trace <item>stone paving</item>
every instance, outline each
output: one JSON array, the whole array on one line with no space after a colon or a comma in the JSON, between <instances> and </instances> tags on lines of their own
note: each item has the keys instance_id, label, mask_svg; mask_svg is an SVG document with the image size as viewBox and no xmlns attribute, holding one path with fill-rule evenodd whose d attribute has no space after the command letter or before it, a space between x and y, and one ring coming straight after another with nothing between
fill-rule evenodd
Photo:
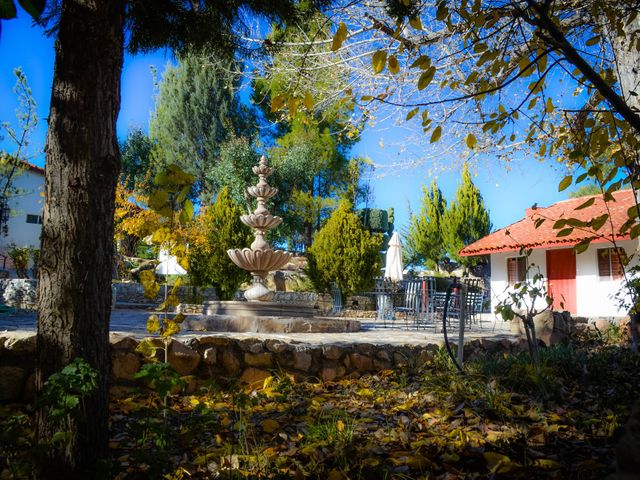
<instances>
[{"instance_id":1,"label":"stone paving","mask_svg":"<svg viewBox=\"0 0 640 480\"><path fill-rule=\"evenodd\" d=\"M438 325L437 330L433 324L419 330L407 329L403 321L389 322L384 323L373 319L360 319L363 330L353 333L293 333L287 334L204 332L184 332L178 336L185 339L206 335L228 337L240 339L249 338L262 339L279 339L299 342L312 345L365 343L380 345L421 345L443 342L442 326ZM112 312L110 330L138 338L149 336L146 330L146 321L150 312L143 310L116 309ZM497 319L492 314L484 314L478 323L465 328L465 341L481 338L504 339L515 339L516 337L510 330L510 324ZM0 333L10 331L35 331L36 317L34 312L20 312L13 314L0 314ZM456 327L452 326L448 336L452 343L457 343L458 331Z\"/></svg>"}]
</instances>

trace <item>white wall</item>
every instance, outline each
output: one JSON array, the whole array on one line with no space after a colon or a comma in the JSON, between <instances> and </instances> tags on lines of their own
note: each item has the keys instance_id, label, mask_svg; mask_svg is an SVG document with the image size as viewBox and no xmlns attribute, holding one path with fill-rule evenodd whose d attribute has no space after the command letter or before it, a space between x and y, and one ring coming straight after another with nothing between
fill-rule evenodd
<instances>
[{"instance_id":1,"label":"white wall","mask_svg":"<svg viewBox=\"0 0 640 480\"><path fill-rule=\"evenodd\" d=\"M493 312L497 304L504 299L511 290L508 285L507 264L507 259L513 257L519 257L519 252L506 252L493 254L490 256L491 260L491 307ZM529 264L531 265L530 274L532 275L538 272L538 267L541 274L546 277L546 255L544 250L533 250L529 258ZM537 304L538 308L544 308L545 302L541 299Z\"/></svg>"},{"instance_id":2,"label":"white wall","mask_svg":"<svg viewBox=\"0 0 640 480\"><path fill-rule=\"evenodd\" d=\"M576 274L577 316L596 317L624 316L627 312L622 309L618 308L617 302L613 297L621 288L622 280L601 280L598 274L597 249L611 247L610 243L597 243L591 245L586 251L576 256ZM518 252L508 252L491 254L491 267L492 311L499 302L506 297L508 284L507 269L507 258L518 256ZM540 267L540 273L546 277L546 250L540 249L534 249L530 257L530 262ZM635 253L638 245L638 240L620 241L619 246L625 249L626 253L630 257ZM638 263L638 259L634 256L629 267ZM544 308L544 303L540 302L539 306Z\"/></svg>"},{"instance_id":3,"label":"white wall","mask_svg":"<svg viewBox=\"0 0 640 480\"><path fill-rule=\"evenodd\" d=\"M27 214L42 215L42 210L44 202L44 198L41 194L44 187L44 175L26 170L15 179L13 185L20 190L20 194L10 197L9 204L11 211L8 223L8 237L0 236L0 251L6 251L6 247L10 244L13 243L20 247L25 246L39 247L41 226L40 224L25 223Z\"/></svg>"}]
</instances>

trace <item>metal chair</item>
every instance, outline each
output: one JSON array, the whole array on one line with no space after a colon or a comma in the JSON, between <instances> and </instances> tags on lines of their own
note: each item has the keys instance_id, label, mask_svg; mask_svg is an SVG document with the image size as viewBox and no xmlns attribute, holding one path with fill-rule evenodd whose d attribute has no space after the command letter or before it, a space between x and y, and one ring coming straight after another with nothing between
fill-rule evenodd
<instances>
[{"instance_id":1,"label":"metal chair","mask_svg":"<svg viewBox=\"0 0 640 480\"><path fill-rule=\"evenodd\" d=\"M340 313L343 309L342 297L340 289L337 283L333 282L331 284L332 301L333 301L331 314L334 315Z\"/></svg>"},{"instance_id":2,"label":"metal chair","mask_svg":"<svg viewBox=\"0 0 640 480\"><path fill-rule=\"evenodd\" d=\"M404 313L405 325L408 329L409 321L409 317L412 316L414 320L414 324L418 326L418 317L420 312L421 302L421 282L416 280L410 280L404 283L404 293L398 305L393 307L394 317L396 312Z\"/></svg>"}]
</instances>

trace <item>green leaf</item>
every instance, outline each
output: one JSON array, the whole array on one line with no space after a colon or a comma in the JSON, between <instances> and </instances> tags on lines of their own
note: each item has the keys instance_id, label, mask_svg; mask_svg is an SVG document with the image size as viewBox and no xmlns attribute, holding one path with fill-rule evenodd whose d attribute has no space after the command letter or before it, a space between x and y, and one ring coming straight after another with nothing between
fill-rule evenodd
<instances>
[{"instance_id":1,"label":"green leaf","mask_svg":"<svg viewBox=\"0 0 640 480\"><path fill-rule=\"evenodd\" d=\"M574 209L575 210L580 210L588 207L592 205L595 201L595 197L592 197Z\"/></svg>"},{"instance_id":2,"label":"green leaf","mask_svg":"<svg viewBox=\"0 0 640 480\"><path fill-rule=\"evenodd\" d=\"M582 253L587 250L593 238L588 238L582 240L577 244L574 246L574 250L576 254L578 254Z\"/></svg>"},{"instance_id":3,"label":"green leaf","mask_svg":"<svg viewBox=\"0 0 640 480\"><path fill-rule=\"evenodd\" d=\"M347 29L346 25L342 22L340 22L339 26L333 38L331 50L336 51L341 48L342 44L347 36Z\"/></svg>"},{"instance_id":4,"label":"green leaf","mask_svg":"<svg viewBox=\"0 0 640 480\"><path fill-rule=\"evenodd\" d=\"M406 119L407 121L414 117L419 111L419 107L417 107L408 112Z\"/></svg>"},{"instance_id":5,"label":"green leaf","mask_svg":"<svg viewBox=\"0 0 640 480\"><path fill-rule=\"evenodd\" d=\"M410 17L409 23L413 28L417 30L421 30L423 29L421 21L419 17L412 17L411 19Z\"/></svg>"},{"instance_id":6,"label":"green leaf","mask_svg":"<svg viewBox=\"0 0 640 480\"><path fill-rule=\"evenodd\" d=\"M608 214L604 214L600 216L595 218L590 221L591 227L596 231L600 229L606 222L609 217L609 215Z\"/></svg>"},{"instance_id":7,"label":"green leaf","mask_svg":"<svg viewBox=\"0 0 640 480\"><path fill-rule=\"evenodd\" d=\"M477 140L474 134L468 134L466 138L466 143L467 147L474 150L477 144Z\"/></svg>"},{"instance_id":8,"label":"green leaf","mask_svg":"<svg viewBox=\"0 0 640 480\"><path fill-rule=\"evenodd\" d=\"M555 235L558 237L562 237L570 235L573 231L574 229L570 227L561 230Z\"/></svg>"},{"instance_id":9,"label":"green leaf","mask_svg":"<svg viewBox=\"0 0 640 480\"><path fill-rule=\"evenodd\" d=\"M0 0L0 19L11 19L16 18L17 14L16 8L13 0Z\"/></svg>"},{"instance_id":10,"label":"green leaf","mask_svg":"<svg viewBox=\"0 0 640 480\"><path fill-rule=\"evenodd\" d=\"M572 183L573 179L572 175L568 175L563 178L559 184L558 189L559 193L560 192L564 190L569 187Z\"/></svg>"},{"instance_id":11,"label":"green leaf","mask_svg":"<svg viewBox=\"0 0 640 480\"><path fill-rule=\"evenodd\" d=\"M424 72L422 74L419 78L418 83L418 88L419 90L423 90L425 88L430 84L434 77L436 70L435 66L431 66Z\"/></svg>"},{"instance_id":12,"label":"green leaf","mask_svg":"<svg viewBox=\"0 0 640 480\"><path fill-rule=\"evenodd\" d=\"M442 130L441 126L437 126L434 130L431 136L430 143L434 143L438 141L439 140L441 136Z\"/></svg>"},{"instance_id":13,"label":"green leaf","mask_svg":"<svg viewBox=\"0 0 640 480\"><path fill-rule=\"evenodd\" d=\"M426 69L430 65L431 61L430 58L424 55L420 55L417 59L413 61L409 68L414 68L418 67L422 69Z\"/></svg>"},{"instance_id":14,"label":"green leaf","mask_svg":"<svg viewBox=\"0 0 640 480\"><path fill-rule=\"evenodd\" d=\"M379 50L374 53L372 60L372 65L374 73L378 74L384 70L386 63L387 53L383 50Z\"/></svg>"},{"instance_id":15,"label":"green leaf","mask_svg":"<svg viewBox=\"0 0 640 480\"><path fill-rule=\"evenodd\" d=\"M395 74L397 74L400 70L400 68L398 60L396 56L395 55L391 55L388 60L388 66L390 73Z\"/></svg>"},{"instance_id":16,"label":"green leaf","mask_svg":"<svg viewBox=\"0 0 640 480\"><path fill-rule=\"evenodd\" d=\"M545 112L547 113L551 113L554 111L554 107L553 102L551 98L548 98L546 103L545 106Z\"/></svg>"},{"instance_id":17,"label":"green leaf","mask_svg":"<svg viewBox=\"0 0 640 480\"><path fill-rule=\"evenodd\" d=\"M35 20L38 20L43 12L45 7L46 0L18 0L23 9ZM4 0L0 0L1 3ZM8 1L11 3L11 0Z\"/></svg>"},{"instance_id":18,"label":"green leaf","mask_svg":"<svg viewBox=\"0 0 640 480\"><path fill-rule=\"evenodd\" d=\"M449 14L449 11L447 7L447 1L443 1L438 4L437 9L436 16L436 20L442 21L446 19L446 18Z\"/></svg>"},{"instance_id":19,"label":"green leaf","mask_svg":"<svg viewBox=\"0 0 640 480\"><path fill-rule=\"evenodd\" d=\"M592 46L597 44L600 40L600 36L595 36L586 41L586 45L588 46Z\"/></svg>"}]
</instances>

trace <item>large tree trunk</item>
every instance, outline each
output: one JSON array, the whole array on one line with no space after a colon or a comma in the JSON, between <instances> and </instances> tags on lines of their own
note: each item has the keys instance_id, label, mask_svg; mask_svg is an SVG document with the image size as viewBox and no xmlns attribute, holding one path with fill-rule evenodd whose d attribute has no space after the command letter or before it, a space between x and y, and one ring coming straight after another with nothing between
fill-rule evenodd
<instances>
[{"instance_id":1,"label":"large tree trunk","mask_svg":"<svg viewBox=\"0 0 640 480\"><path fill-rule=\"evenodd\" d=\"M123 58L124 2L120 0L64 0L55 48L56 56L46 149L45 203L43 220L39 277L39 303L36 382L39 392L48 377L79 356L99 372L98 393L85 400L82 413L66 420L63 429L47 416L46 409L40 408L37 413L37 437L40 442L48 442L55 432L61 429L71 433L71 439L63 450L53 451L39 463L35 475L40 478L95 478L96 463L108 453L108 379L110 372L108 333L110 311L115 187L120 165L120 159L116 135L116 123L120 102L120 81Z\"/></svg>"}]
</instances>

